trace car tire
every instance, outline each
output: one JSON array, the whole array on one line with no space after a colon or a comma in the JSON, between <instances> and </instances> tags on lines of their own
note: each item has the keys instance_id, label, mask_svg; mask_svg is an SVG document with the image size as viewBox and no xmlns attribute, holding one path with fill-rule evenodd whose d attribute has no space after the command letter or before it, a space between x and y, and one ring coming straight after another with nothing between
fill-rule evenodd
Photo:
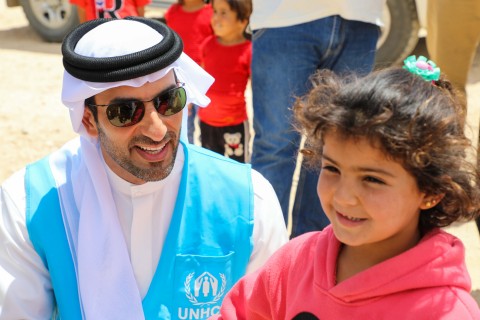
<instances>
[{"instance_id":1,"label":"car tire","mask_svg":"<svg viewBox=\"0 0 480 320\"><path fill-rule=\"evenodd\" d=\"M388 0L384 10L383 19L384 25L381 29L381 35L377 44L376 63L376 67L384 67L401 63L415 48L418 42L419 24L415 0Z\"/></svg>"},{"instance_id":2,"label":"car tire","mask_svg":"<svg viewBox=\"0 0 480 320\"><path fill-rule=\"evenodd\" d=\"M66 34L76 26L79 22L76 7L70 4L68 0L20 0L20 3L31 27L45 40L51 42L61 42Z\"/></svg>"}]
</instances>

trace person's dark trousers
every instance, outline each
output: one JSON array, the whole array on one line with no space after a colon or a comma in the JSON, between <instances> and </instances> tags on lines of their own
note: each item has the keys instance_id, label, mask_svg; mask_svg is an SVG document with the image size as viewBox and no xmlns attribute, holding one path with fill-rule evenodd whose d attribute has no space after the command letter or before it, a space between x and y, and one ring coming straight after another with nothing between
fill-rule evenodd
<instances>
[{"instance_id":1,"label":"person's dark trousers","mask_svg":"<svg viewBox=\"0 0 480 320\"><path fill-rule=\"evenodd\" d=\"M288 223L288 212L293 176L296 164L296 159L301 139L300 134L294 130L292 123L292 107L296 97L306 94L311 88L309 79L319 68L330 69L338 73L355 72L363 74L368 73L373 68L379 29L376 25L357 21L345 20L337 15L293 26L255 30L253 34L252 76L253 124L255 134L252 155L252 167L264 175L270 182L274 188L280 201L286 223ZM292 237L314 230L320 230L329 224L318 199L317 190L318 172L302 169L298 184L292 215Z\"/></svg>"}]
</instances>

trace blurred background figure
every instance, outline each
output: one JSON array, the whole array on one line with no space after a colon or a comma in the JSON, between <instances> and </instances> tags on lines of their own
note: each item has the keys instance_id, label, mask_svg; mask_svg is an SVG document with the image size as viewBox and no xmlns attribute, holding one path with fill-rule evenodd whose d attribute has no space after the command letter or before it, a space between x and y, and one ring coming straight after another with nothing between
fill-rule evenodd
<instances>
[{"instance_id":1,"label":"blurred background figure","mask_svg":"<svg viewBox=\"0 0 480 320\"><path fill-rule=\"evenodd\" d=\"M292 127L292 114L291 110L295 97L302 96L312 87L308 78L319 69L330 69L336 73L353 72L365 74L373 69L381 15L385 0L367 0L363 1L349 0L330 1L326 0L253 0L253 11L250 21L253 45L252 60L252 91L254 118L253 125L255 133L252 155L252 166L266 177L272 184L281 203L286 223L288 223L290 196L297 155L301 140L300 136ZM329 223L321 207L316 191L319 172L309 171L302 167L292 210L291 237L313 230L321 230Z\"/></svg>"},{"instance_id":2,"label":"blurred background figure","mask_svg":"<svg viewBox=\"0 0 480 320\"><path fill-rule=\"evenodd\" d=\"M200 0L178 0L178 2L169 7L164 16L167 24L182 38L184 45L184 52L198 64L201 65L201 55L200 46L207 37L213 35L213 31L211 25L211 20L213 12L211 6L208 1ZM198 107L194 105L188 105L189 112L188 119L188 139L190 143L194 143L195 119Z\"/></svg>"},{"instance_id":3,"label":"blurred background figure","mask_svg":"<svg viewBox=\"0 0 480 320\"><path fill-rule=\"evenodd\" d=\"M429 0L427 10L427 39L426 37L427 48L430 56L438 65L442 66L442 70L447 76L454 86L465 94L469 71L471 67L480 39L480 1L476 0L458 0L454 1L446 0Z\"/></svg>"},{"instance_id":4,"label":"blurred background figure","mask_svg":"<svg viewBox=\"0 0 480 320\"><path fill-rule=\"evenodd\" d=\"M442 67L442 72L445 73L454 86L463 93L466 101L466 87L468 76L480 39L480 0L429 0L427 10L427 35L426 42L429 55L436 63ZM476 218L477 227L480 233L480 218Z\"/></svg>"},{"instance_id":5,"label":"blurred background figure","mask_svg":"<svg viewBox=\"0 0 480 320\"><path fill-rule=\"evenodd\" d=\"M77 7L77 11L80 23L99 18L123 18L129 16L138 16L143 17L145 14L145 6L151 3L151 0L71 0L69 1Z\"/></svg>"},{"instance_id":6,"label":"blurred background figure","mask_svg":"<svg viewBox=\"0 0 480 320\"><path fill-rule=\"evenodd\" d=\"M250 77L251 61L251 43L246 37L245 32L252 9L252 0L212 0L213 12L212 25L215 35L208 38L202 45L202 60L201 64L209 74L215 78L215 82L206 94L212 100L207 108L200 108L198 114L200 122L201 140L202 146L225 156L241 162L249 162L249 128L245 95L246 86Z\"/></svg>"}]
</instances>

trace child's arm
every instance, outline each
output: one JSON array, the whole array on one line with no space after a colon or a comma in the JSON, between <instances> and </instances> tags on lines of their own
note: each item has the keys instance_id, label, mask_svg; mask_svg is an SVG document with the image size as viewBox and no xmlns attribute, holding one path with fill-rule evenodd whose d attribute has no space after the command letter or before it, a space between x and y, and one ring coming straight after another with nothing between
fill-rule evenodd
<instances>
[{"instance_id":1,"label":"child's arm","mask_svg":"<svg viewBox=\"0 0 480 320\"><path fill-rule=\"evenodd\" d=\"M145 7L151 3L151 0L134 0L133 3L134 3L136 8L137 14L140 17L144 17L145 15Z\"/></svg>"},{"instance_id":2,"label":"child's arm","mask_svg":"<svg viewBox=\"0 0 480 320\"><path fill-rule=\"evenodd\" d=\"M145 7L143 6L139 7L137 7L137 12L139 17L144 17L145 15Z\"/></svg>"},{"instance_id":3,"label":"child's arm","mask_svg":"<svg viewBox=\"0 0 480 320\"><path fill-rule=\"evenodd\" d=\"M240 320L244 319L267 320L272 319L273 315L269 307L271 303L272 298L268 293L265 283L261 277L265 275L262 268L259 271L244 277L238 281L225 297L222 304L219 314L213 316L208 320L225 320L236 319Z\"/></svg>"},{"instance_id":4,"label":"child's arm","mask_svg":"<svg viewBox=\"0 0 480 320\"><path fill-rule=\"evenodd\" d=\"M256 271L241 278L226 295L222 303L219 314L209 319L214 319L231 320L236 319L240 320L245 319L266 320L287 319L287 294L288 290L296 290L288 287L289 279L292 273L299 274L305 270L300 259L295 267L295 255L307 248L309 250L307 245L304 244L302 237L296 239L301 241L290 241L276 251L265 263L261 268Z\"/></svg>"},{"instance_id":5,"label":"child's arm","mask_svg":"<svg viewBox=\"0 0 480 320\"><path fill-rule=\"evenodd\" d=\"M85 10L86 4L84 0L71 0L69 1L75 8L76 6L77 14L80 24L87 21L86 14L86 8Z\"/></svg>"},{"instance_id":6,"label":"child's arm","mask_svg":"<svg viewBox=\"0 0 480 320\"><path fill-rule=\"evenodd\" d=\"M79 22L82 23L86 21L86 12L84 8L77 5L76 4L78 17L79 18Z\"/></svg>"}]
</instances>

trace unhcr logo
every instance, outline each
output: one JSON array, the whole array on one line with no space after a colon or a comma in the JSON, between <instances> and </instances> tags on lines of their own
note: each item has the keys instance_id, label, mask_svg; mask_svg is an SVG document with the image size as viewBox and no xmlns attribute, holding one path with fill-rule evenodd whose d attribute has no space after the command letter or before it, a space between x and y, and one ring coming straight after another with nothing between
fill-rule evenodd
<instances>
[{"instance_id":1,"label":"unhcr logo","mask_svg":"<svg viewBox=\"0 0 480 320\"><path fill-rule=\"evenodd\" d=\"M221 273L219 275L219 279L208 272L205 272L196 277L194 271L186 277L184 284L186 298L196 307L190 308L178 308L178 315L179 319L206 319L213 315L218 313L220 308L219 306L213 304L218 304L225 293L227 282L225 275Z\"/></svg>"},{"instance_id":2,"label":"unhcr logo","mask_svg":"<svg viewBox=\"0 0 480 320\"><path fill-rule=\"evenodd\" d=\"M219 284L218 279L208 272L204 272L193 280L195 273L193 272L187 276L184 284L185 286L185 293L187 298L193 305L197 305L214 304L218 302L225 293L226 285L227 281L225 275L221 273L219 275L222 282L219 289ZM191 284L193 281L193 294L191 288Z\"/></svg>"}]
</instances>

